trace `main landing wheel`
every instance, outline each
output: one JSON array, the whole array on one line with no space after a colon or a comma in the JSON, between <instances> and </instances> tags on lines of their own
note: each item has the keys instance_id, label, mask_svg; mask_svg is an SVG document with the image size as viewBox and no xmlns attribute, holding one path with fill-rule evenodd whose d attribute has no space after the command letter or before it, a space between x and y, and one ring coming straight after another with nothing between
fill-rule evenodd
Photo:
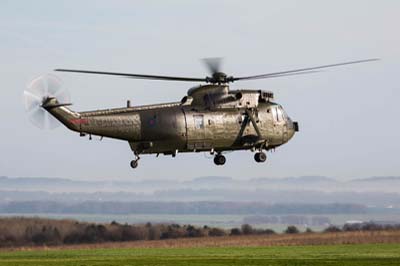
<instances>
[{"instance_id":1,"label":"main landing wheel","mask_svg":"<svg viewBox=\"0 0 400 266\"><path fill-rule=\"evenodd\" d=\"M130 162L130 166L134 169L138 167L138 160L133 160Z\"/></svg>"},{"instance_id":2,"label":"main landing wheel","mask_svg":"<svg viewBox=\"0 0 400 266\"><path fill-rule=\"evenodd\" d=\"M226 161L225 155L224 157L222 154L217 154L214 158L214 163L217 165L224 165Z\"/></svg>"},{"instance_id":3,"label":"main landing wheel","mask_svg":"<svg viewBox=\"0 0 400 266\"><path fill-rule=\"evenodd\" d=\"M254 156L255 161L259 163L264 162L266 161L267 157L265 153L263 152L257 152Z\"/></svg>"}]
</instances>

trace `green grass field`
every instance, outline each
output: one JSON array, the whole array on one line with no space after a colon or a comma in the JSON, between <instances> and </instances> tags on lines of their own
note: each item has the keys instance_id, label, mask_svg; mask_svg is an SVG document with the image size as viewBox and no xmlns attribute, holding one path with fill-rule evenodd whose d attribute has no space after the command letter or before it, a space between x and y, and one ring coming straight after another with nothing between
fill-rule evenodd
<instances>
[{"instance_id":1,"label":"green grass field","mask_svg":"<svg viewBox=\"0 0 400 266\"><path fill-rule=\"evenodd\" d=\"M297 266L302 265L312 266L317 265L358 265L362 266L375 265L379 266L390 265L400 265L400 244L366 244L362 245L337 245L315 246L252 247L216 248L166 248L110 249L63 250L53 250L45 251L41 250L29 251L0 252L0 266L17 265L52 265L60 266L69 265L73 266L104 265L293 265Z\"/></svg>"}]
</instances>

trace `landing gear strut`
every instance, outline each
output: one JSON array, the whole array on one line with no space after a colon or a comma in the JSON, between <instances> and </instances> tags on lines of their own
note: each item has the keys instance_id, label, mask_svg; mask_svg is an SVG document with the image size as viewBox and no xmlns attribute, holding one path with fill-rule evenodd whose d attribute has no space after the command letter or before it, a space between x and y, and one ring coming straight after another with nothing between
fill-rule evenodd
<instances>
[{"instance_id":1,"label":"landing gear strut","mask_svg":"<svg viewBox=\"0 0 400 266\"><path fill-rule=\"evenodd\" d=\"M266 161L267 157L265 153L263 152L257 152L254 156L255 161L259 163L264 162Z\"/></svg>"},{"instance_id":2,"label":"landing gear strut","mask_svg":"<svg viewBox=\"0 0 400 266\"><path fill-rule=\"evenodd\" d=\"M140 158L138 154L136 152L135 154L135 159L130 162L130 166L134 169L138 167L138 162Z\"/></svg>"},{"instance_id":3,"label":"landing gear strut","mask_svg":"<svg viewBox=\"0 0 400 266\"><path fill-rule=\"evenodd\" d=\"M218 153L214 158L214 163L217 165L224 165L226 161L225 155L224 157L222 154Z\"/></svg>"}]
</instances>

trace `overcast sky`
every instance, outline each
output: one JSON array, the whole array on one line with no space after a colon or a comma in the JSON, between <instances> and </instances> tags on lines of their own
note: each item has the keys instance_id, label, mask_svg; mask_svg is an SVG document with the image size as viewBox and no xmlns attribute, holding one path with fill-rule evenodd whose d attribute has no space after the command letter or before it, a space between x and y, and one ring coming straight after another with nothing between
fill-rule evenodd
<instances>
[{"instance_id":1,"label":"overcast sky","mask_svg":"<svg viewBox=\"0 0 400 266\"><path fill-rule=\"evenodd\" d=\"M1 86L0 123L0 176L63 177L77 179L129 179L150 178L187 179L199 176L218 175L245 179L253 177L278 177L309 175L324 175L343 179L382 175L400 175L399 71L400 63L400 0L373 1L186 1L14 1L1 0L0 5L0 80ZM225 167L215 167L211 157L203 154L180 154L175 157L143 155L138 169L132 170L129 165L133 155L127 142L108 139L99 142L96 137L91 141L62 127L49 131L39 130L29 122L23 107L22 92L30 80L55 68L71 68L204 77L207 73L199 58L224 56L224 71L229 74L242 75L257 74L345 61L378 57L382 61L331 69L317 74L233 83L233 89L250 88L273 90L277 100L300 125L300 132L287 144L268 155L266 164L255 164L251 151L228 153ZM73 109L82 110L125 106L127 98L137 105L181 100L193 83L149 81L65 73L57 73L62 79L72 95Z\"/></svg>"}]
</instances>

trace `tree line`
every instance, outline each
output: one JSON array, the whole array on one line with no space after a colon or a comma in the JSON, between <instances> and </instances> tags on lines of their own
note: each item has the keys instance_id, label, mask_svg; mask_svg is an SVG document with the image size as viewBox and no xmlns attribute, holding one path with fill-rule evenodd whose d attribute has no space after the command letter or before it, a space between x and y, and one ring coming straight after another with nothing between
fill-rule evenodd
<instances>
[{"instance_id":1,"label":"tree line","mask_svg":"<svg viewBox=\"0 0 400 266\"><path fill-rule=\"evenodd\" d=\"M73 220L58 220L38 218L32 218L15 217L11 218L0 218L0 247L36 246L41 245L65 245L91 243L116 242L146 240L154 240L184 238L205 237L216 237L246 235L271 235L277 233L270 229L262 229L254 228L248 224L243 224L240 228L224 229L215 227L172 224L122 224L115 222L101 224L95 223L80 222ZM382 225L371 223L363 223L359 224L347 224L342 227L330 226L324 230L326 232L359 231L374 230L400 230L400 225ZM295 226L291 225L283 233L290 234L297 234L302 232ZM312 229L308 229L303 233L313 233Z\"/></svg>"},{"instance_id":2,"label":"tree line","mask_svg":"<svg viewBox=\"0 0 400 266\"><path fill-rule=\"evenodd\" d=\"M244 226L243 229L237 229L227 230L215 227L173 224L153 224L149 223L143 224L121 224L114 221L110 223L104 224L81 222L73 220L58 220L38 218L34 218L14 217L15 218L0 218L0 247L13 247L24 246L47 245L79 244L86 243L120 242L127 241L168 239L198 237L217 237L242 234L268 234L275 233L271 230L253 229L249 226Z\"/></svg>"}]
</instances>

